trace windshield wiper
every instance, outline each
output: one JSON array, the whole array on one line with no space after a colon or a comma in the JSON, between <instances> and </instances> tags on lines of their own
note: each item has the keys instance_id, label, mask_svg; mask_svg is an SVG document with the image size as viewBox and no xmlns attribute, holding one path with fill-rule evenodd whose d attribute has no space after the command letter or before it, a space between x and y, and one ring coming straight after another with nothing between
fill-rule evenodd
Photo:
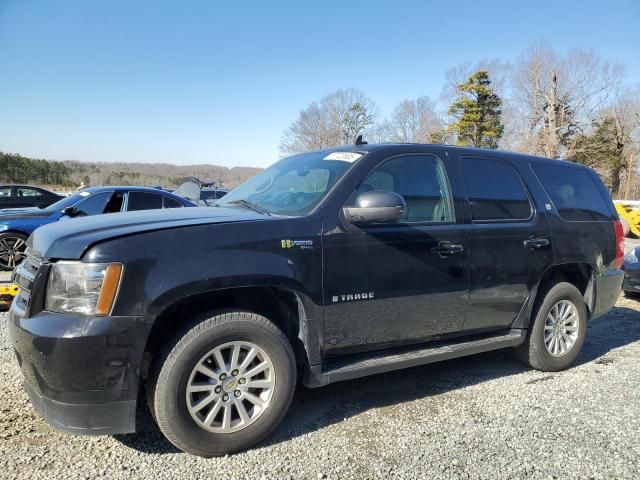
<instances>
[{"instance_id":1,"label":"windshield wiper","mask_svg":"<svg viewBox=\"0 0 640 480\"><path fill-rule=\"evenodd\" d=\"M263 208L260 204L244 199L240 199L227 202L228 205L237 204L241 205L249 209L261 214L265 214L271 217L271 213L267 210Z\"/></svg>"}]
</instances>

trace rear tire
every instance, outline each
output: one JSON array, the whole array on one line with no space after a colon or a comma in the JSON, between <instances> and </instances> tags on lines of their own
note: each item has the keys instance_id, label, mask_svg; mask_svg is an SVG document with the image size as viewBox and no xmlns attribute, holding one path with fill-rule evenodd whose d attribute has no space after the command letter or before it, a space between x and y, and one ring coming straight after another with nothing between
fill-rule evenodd
<instances>
[{"instance_id":1,"label":"rear tire","mask_svg":"<svg viewBox=\"0 0 640 480\"><path fill-rule=\"evenodd\" d=\"M261 441L273 431L285 416L295 391L296 379L296 364L294 354L288 339L272 322L259 315L240 311L215 314L203 320L193 322L154 363L147 391L149 405L158 426L166 438L179 449L203 457L219 456L243 450Z\"/></svg>"},{"instance_id":2,"label":"rear tire","mask_svg":"<svg viewBox=\"0 0 640 480\"><path fill-rule=\"evenodd\" d=\"M583 296L575 286L569 283L563 282L555 285L546 292L534 309L532 321L524 343L515 349L516 356L525 364L540 371L560 371L566 369L573 364L581 349L586 336L588 317L587 309Z\"/></svg>"}]
</instances>

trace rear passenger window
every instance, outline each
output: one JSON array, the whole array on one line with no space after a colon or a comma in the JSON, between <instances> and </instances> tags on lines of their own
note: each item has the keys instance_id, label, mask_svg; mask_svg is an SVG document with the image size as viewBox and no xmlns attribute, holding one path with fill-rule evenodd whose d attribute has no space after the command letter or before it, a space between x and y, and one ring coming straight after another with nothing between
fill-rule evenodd
<instances>
[{"instance_id":1,"label":"rear passenger window","mask_svg":"<svg viewBox=\"0 0 640 480\"><path fill-rule=\"evenodd\" d=\"M163 196L161 195L147 192L131 191L129 194L127 210L130 211L134 211L156 209L163 209Z\"/></svg>"},{"instance_id":2,"label":"rear passenger window","mask_svg":"<svg viewBox=\"0 0 640 480\"><path fill-rule=\"evenodd\" d=\"M599 221L610 220L612 214L608 199L605 199L591 175L585 169L566 166L541 164L532 164L532 169L542 184L559 214L564 219L568 221Z\"/></svg>"},{"instance_id":3,"label":"rear passenger window","mask_svg":"<svg viewBox=\"0 0 640 480\"><path fill-rule=\"evenodd\" d=\"M486 158L468 157L463 157L462 162L465 181L468 193L473 221L503 221L526 220L530 217L532 212L529 198L522 181L515 168L505 162Z\"/></svg>"}]
</instances>

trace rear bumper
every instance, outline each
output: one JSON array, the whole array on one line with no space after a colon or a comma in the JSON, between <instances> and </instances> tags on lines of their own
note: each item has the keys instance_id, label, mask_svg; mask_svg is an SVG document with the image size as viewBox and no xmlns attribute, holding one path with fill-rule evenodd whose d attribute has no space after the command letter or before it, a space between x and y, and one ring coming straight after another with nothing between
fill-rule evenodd
<instances>
[{"instance_id":1,"label":"rear bumper","mask_svg":"<svg viewBox=\"0 0 640 480\"><path fill-rule=\"evenodd\" d=\"M592 313L592 319L604 314L614 307L620 295L625 276L624 271L617 269L613 269L595 276L595 293L596 295L594 309Z\"/></svg>"},{"instance_id":2,"label":"rear bumper","mask_svg":"<svg viewBox=\"0 0 640 480\"><path fill-rule=\"evenodd\" d=\"M19 310L12 306L9 315L9 331L13 346L24 377L25 388L34 407L48 423L59 429L77 434L105 434L128 433L135 431L135 414L142 354L148 333L147 324L139 317L78 317L42 312L30 318L22 317Z\"/></svg>"}]
</instances>

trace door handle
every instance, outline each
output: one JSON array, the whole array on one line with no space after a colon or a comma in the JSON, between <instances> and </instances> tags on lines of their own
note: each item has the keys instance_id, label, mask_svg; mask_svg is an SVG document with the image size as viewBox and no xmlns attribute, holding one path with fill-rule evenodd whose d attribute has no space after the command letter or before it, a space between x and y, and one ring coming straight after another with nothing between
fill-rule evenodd
<instances>
[{"instance_id":1,"label":"door handle","mask_svg":"<svg viewBox=\"0 0 640 480\"><path fill-rule=\"evenodd\" d=\"M439 243L437 246L431 248L431 252L438 255L443 258L447 257L454 254L463 252L464 250L463 245L455 244L448 242L444 241Z\"/></svg>"},{"instance_id":2,"label":"door handle","mask_svg":"<svg viewBox=\"0 0 640 480\"><path fill-rule=\"evenodd\" d=\"M535 250L545 248L549 246L550 245L550 241L548 239L544 238L531 238L529 239L524 241L524 246L530 249Z\"/></svg>"}]
</instances>

